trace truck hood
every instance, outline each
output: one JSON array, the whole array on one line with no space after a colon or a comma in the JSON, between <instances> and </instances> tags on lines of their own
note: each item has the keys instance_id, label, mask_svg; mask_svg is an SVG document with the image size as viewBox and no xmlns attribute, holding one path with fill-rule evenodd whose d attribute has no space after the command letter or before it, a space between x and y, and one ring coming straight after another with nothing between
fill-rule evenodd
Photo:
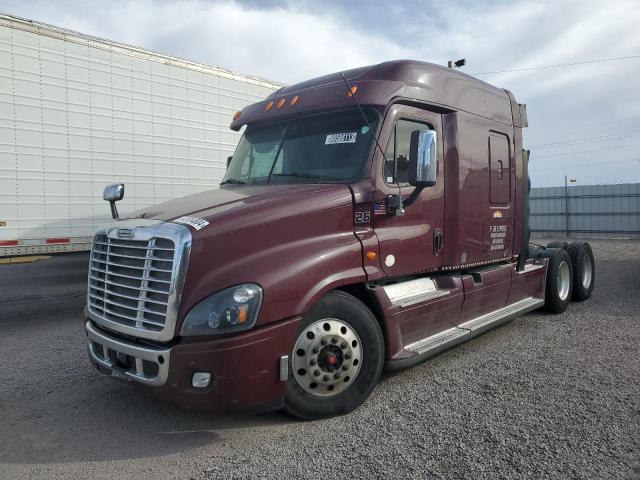
<instances>
[{"instance_id":1,"label":"truck hood","mask_svg":"<svg viewBox=\"0 0 640 480\"><path fill-rule=\"evenodd\" d=\"M351 192L347 185L341 184L306 185L240 186L231 185L158 204L136 212L130 218L140 218L170 221L186 216L206 220L210 224L200 230L191 229L194 239L206 234L208 230L235 229L258 223L266 223L287 217L311 214L318 211L341 207L352 202Z\"/></svg>"}]
</instances>

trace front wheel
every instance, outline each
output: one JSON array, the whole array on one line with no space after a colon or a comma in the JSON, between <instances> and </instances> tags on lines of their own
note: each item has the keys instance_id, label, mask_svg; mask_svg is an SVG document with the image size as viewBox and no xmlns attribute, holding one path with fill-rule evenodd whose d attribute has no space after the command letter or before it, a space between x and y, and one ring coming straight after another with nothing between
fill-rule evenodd
<instances>
[{"instance_id":1,"label":"front wheel","mask_svg":"<svg viewBox=\"0 0 640 480\"><path fill-rule=\"evenodd\" d=\"M304 316L290 355L290 372L285 395L285 410L293 416L307 420L323 418L349 413L362 404L371 393L378 381L382 371L384 359L384 341L378 322L372 313L361 301L346 293L337 291L325 296Z\"/></svg>"}]
</instances>

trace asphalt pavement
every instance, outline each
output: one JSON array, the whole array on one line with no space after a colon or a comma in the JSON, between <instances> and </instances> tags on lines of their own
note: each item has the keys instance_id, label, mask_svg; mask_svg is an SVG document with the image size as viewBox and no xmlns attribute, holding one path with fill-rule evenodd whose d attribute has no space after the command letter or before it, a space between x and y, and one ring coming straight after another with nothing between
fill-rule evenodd
<instances>
[{"instance_id":1,"label":"asphalt pavement","mask_svg":"<svg viewBox=\"0 0 640 480\"><path fill-rule=\"evenodd\" d=\"M100 375L88 364L81 314L85 299L87 256L83 254L64 255L30 264L0 265L0 478L179 478L513 478L640 479L640 242L625 241L593 241L596 258L596 290L590 301L572 304L565 314L557 316L533 312L415 367L386 376L363 407L348 416L315 422L298 422L280 413L241 415L196 412L168 405L148 391Z\"/></svg>"}]
</instances>

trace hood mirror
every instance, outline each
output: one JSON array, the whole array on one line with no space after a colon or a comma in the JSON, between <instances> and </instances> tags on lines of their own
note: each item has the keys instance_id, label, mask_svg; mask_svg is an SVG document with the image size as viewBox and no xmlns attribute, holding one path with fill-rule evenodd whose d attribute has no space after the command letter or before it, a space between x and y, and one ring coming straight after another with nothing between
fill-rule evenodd
<instances>
[{"instance_id":1,"label":"hood mirror","mask_svg":"<svg viewBox=\"0 0 640 480\"><path fill-rule=\"evenodd\" d=\"M103 198L106 201L110 202L111 211L113 219L119 219L119 217L115 203L116 202L121 200L124 196L124 184L113 184L108 186L104 189Z\"/></svg>"}]
</instances>

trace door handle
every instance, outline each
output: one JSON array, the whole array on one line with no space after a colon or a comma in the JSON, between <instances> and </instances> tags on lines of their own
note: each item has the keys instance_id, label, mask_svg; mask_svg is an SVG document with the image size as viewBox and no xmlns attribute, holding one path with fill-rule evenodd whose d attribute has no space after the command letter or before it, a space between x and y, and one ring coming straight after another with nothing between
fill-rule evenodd
<instances>
[{"instance_id":1,"label":"door handle","mask_svg":"<svg viewBox=\"0 0 640 480\"><path fill-rule=\"evenodd\" d=\"M439 227L434 230L433 251L433 255L435 256L439 255L443 243L442 240L442 231Z\"/></svg>"}]
</instances>

